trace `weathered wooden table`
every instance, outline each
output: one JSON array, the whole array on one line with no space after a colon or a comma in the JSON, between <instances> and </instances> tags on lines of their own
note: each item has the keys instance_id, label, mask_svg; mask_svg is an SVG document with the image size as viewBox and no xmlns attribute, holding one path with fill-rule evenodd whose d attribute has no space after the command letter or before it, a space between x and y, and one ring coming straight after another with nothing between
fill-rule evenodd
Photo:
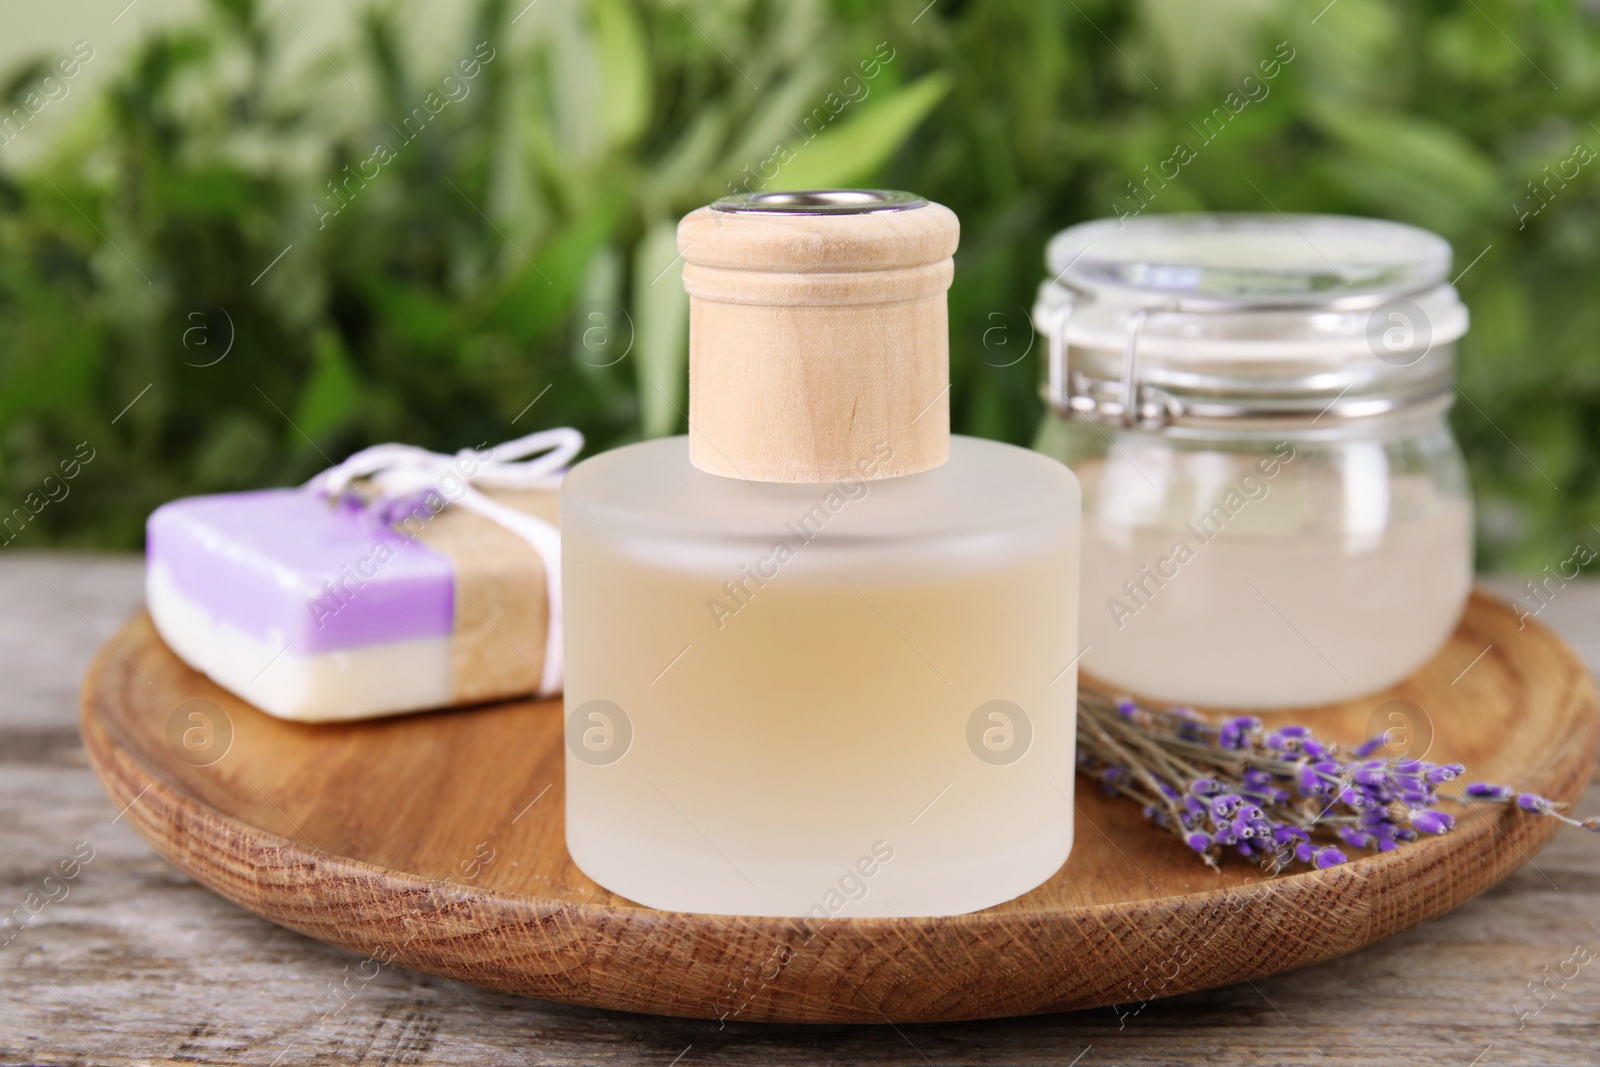
<instances>
[{"instance_id":1,"label":"weathered wooden table","mask_svg":"<svg viewBox=\"0 0 1600 1067\"><path fill-rule=\"evenodd\" d=\"M238 910L165 865L120 820L86 765L75 727L78 682L93 650L139 605L142 571L135 559L7 554L0 561L0 668L0 919L19 909L30 892L55 898L21 927L0 928L0 1063L511 1063L788 1064L1136 1063L1391 1064L1600 1064L1600 839L1569 829L1510 880L1454 913L1360 953L1272 979L1120 1009L979 1023L891 1027L780 1027L634 1016L522 999L391 967L345 986L359 992L338 1011L333 990L356 971L361 961ZM1540 615L1578 648L1591 669L1600 669L1600 583L1564 588ZM1589 790L1584 811L1600 812L1600 785Z\"/></svg>"}]
</instances>

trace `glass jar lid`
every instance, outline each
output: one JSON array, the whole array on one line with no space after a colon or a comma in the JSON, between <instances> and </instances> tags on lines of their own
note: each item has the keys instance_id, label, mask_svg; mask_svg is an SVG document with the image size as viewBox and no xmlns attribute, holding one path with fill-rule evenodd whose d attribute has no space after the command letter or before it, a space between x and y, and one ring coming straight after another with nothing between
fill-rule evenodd
<instances>
[{"instance_id":1,"label":"glass jar lid","mask_svg":"<svg viewBox=\"0 0 1600 1067\"><path fill-rule=\"evenodd\" d=\"M1218 310L1279 305L1326 306L1379 296L1386 297L1434 287L1446 278L1451 262L1451 248L1441 237L1416 227L1379 219L1317 215L1195 214L1101 220L1072 227L1054 236L1047 251L1048 266L1059 281L1089 293L1113 289L1150 299L1173 299Z\"/></svg>"},{"instance_id":2,"label":"glass jar lid","mask_svg":"<svg viewBox=\"0 0 1600 1067\"><path fill-rule=\"evenodd\" d=\"M1468 315L1448 279L1451 249L1441 237L1415 227L1377 219L1311 215L1199 214L1100 220L1068 228L1050 242L1046 257L1051 276L1041 287L1034 322L1050 342L1049 400L1065 415L1146 427L1228 425L1244 419L1258 425L1380 416L1427 403L1446 407L1453 392L1453 344L1467 329Z\"/></svg>"}]
</instances>

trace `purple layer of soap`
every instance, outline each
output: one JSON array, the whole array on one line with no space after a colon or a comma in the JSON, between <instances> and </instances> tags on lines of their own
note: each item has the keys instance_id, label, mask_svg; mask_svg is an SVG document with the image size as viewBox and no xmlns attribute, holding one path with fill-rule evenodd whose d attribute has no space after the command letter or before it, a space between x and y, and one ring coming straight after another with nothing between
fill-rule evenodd
<instances>
[{"instance_id":1,"label":"purple layer of soap","mask_svg":"<svg viewBox=\"0 0 1600 1067\"><path fill-rule=\"evenodd\" d=\"M163 568L176 592L220 621L304 655L451 634L454 622L453 566L448 558L374 521L369 512L349 509L302 490L284 489L187 498L159 507L146 526L148 564Z\"/></svg>"}]
</instances>

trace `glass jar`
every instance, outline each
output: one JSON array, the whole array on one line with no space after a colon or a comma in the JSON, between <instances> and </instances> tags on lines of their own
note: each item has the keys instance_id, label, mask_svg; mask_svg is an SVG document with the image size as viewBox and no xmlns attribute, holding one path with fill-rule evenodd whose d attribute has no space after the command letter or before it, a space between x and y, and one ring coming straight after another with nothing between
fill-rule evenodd
<instances>
[{"instance_id":1,"label":"glass jar","mask_svg":"<svg viewBox=\"0 0 1600 1067\"><path fill-rule=\"evenodd\" d=\"M1083 487L1081 666L1104 685L1161 701L1250 709L1317 705L1355 698L1394 684L1422 666L1455 630L1471 587L1473 523L1465 466L1445 419L1454 396L1454 343L1467 329L1467 313L1449 282L1450 246L1434 234L1395 222L1330 216L1182 215L1093 222L1069 228L1053 238L1033 319L1049 346L1048 414L1035 446L1073 467Z\"/></svg>"}]
</instances>

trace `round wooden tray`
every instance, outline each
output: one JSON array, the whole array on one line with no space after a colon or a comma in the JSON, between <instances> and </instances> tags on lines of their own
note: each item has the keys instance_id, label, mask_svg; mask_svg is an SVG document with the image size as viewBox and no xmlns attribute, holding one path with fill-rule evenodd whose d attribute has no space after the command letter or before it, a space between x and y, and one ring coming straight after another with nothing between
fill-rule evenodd
<instances>
[{"instance_id":1,"label":"round wooden tray","mask_svg":"<svg viewBox=\"0 0 1600 1067\"><path fill-rule=\"evenodd\" d=\"M1495 808L1471 808L1449 835L1330 869L1265 880L1238 861L1213 874L1176 840L1146 825L1135 807L1079 780L1077 844L1067 865L1047 884L1005 905L953 919L837 919L812 932L789 920L672 913L646 909L602 890L574 867L563 844L563 721L559 702L519 702L355 724L305 725L273 720L178 662L141 615L101 650L86 679L81 728L94 769L125 818L169 861L221 895L281 925L372 958L516 993L605 1008L737 1020L873 1023L970 1019L1126 1003L1273 974L1357 949L1456 907L1509 875L1556 831L1556 822ZM1594 685L1573 652L1537 623L1522 630L1509 607L1478 593L1450 644L1416 676L1382 695L1291 716L1332 740L1359 741L1376 729L1402 725L1435 759L1465 762L1471 776L1574 801L1594 766L1600 726Z\"/></svg>"}]
</instances>

